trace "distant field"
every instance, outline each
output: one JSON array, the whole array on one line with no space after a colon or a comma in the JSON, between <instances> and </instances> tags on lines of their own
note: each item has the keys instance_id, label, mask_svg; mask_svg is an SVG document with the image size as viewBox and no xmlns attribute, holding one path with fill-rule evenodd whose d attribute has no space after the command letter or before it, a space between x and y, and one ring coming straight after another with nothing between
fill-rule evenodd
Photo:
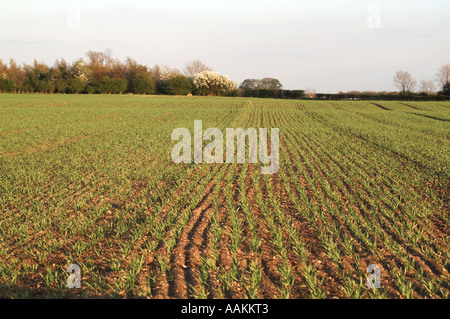
<instances>
[{"instance_id":1,"label":"distant field","mask_svg":"<svg viewBox=\"0 0 450 319\"><path fill-rule=\"evenodd\" d=\"M450 102L317 101L198 97L174 97L111 95L26 95L0 94L0 298L135 297L166 298L448 298L450 289L450 243L449 198L450 162ZM260 175L260 164L176 164L171 161L172 131L181 126L193 131L194 120L203 120L203 128L280 128L280 168L276 175ZM82 267L81 289L66 288L67 268L72 263ZM381 269L381 289L367 289L366 270L373 263Z\"/></svg>"}]
</instances>

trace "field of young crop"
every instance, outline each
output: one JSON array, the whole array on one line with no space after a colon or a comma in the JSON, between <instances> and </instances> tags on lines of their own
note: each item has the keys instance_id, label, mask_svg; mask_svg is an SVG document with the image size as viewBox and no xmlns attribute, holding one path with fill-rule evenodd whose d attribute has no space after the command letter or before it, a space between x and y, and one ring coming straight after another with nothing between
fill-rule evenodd
<instances>
[{"instance_id":1,"label":"field of young crop","mask_svg":"<svg viewBox=\"0 0 450 319\"><path fill-rule=\"evenodd\" d=\"M450 289L450 214L449 193L450 167L450 102L316 101L205 97L174 97L111 95L76 95L0 94L0 298L104 298L133 297L156 298L448 298ZM203 120L203 128L280 128L280 167L275 175L260 175L261 163L176 164L171 161L171 151L176 142L170 139L173 129L184 127L193 132L194 120ZM81 267L81 289L67 287L67 267L73 263ZM380 266L381 288L368 289L366 268L373 264Z\"/></svg>"}]
</instances>

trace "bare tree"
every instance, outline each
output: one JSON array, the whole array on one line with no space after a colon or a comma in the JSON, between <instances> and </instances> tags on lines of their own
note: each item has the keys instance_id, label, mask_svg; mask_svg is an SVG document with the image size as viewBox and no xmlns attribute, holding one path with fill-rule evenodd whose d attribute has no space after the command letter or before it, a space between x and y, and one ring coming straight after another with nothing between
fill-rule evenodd
<instances>
[{"instance_id":1,"label":"bare tree","mask_svg":"<svg viewBox=\"0 0 450 319\"><path fill-rule=\"evenodd\" d=\"M260 80L258 79L246 79L240 84L239 88L245 90L255 90L259 88L260 84Z\"/></svg>"},{"instance_id":2,"label":"bare tree","mask_svg":"<svg viewBox=\"0 0 450 319\"><path fill-rule=\"evenodd\" d=\"M114 61L109 52L105 52L91 51L91 50L85 53L88 58L89 62L89 66L92 72L92 77L93 83L97 84L101 81L102 77L109 74L112 64Z\"/></svg>"},{"instance_id":3,"label":"bare tree","mask_svg":"<svg viewBox=\"0 0 450 319\"><path fill-rule=\"evenodd\" d=\"M150 75L155 82L164 81L165 81L174 76L182 74L181 73L178 69L174 68L170 68L169 66L156 64L154 67L150 68L149 67L149 71Z\"/></svg>"},{"instance_id":4,"label":"bare tree","mask_svg":"<svg viewBox=\"0 0 450 319\"><path fill-rule=\"evenodd\" d=\"M306 92L306 96L309 98L314 98L316 97L317 89L315 88L307 88L305 94Z\"/></svg>"},{"instance_id":5,"label":"bare tree","mask_svg":"<svg viewBox=\"0 0 450 319\"><path fill-rule=\"evenodd\" d=\"M8 69L7 65L3 63L1 59L0 60L0 78L6 79L7 77L7 73Z\"/></svg>"},{"instance_id":6,"label":"bare tree","mask_svg":"<svg viewBox=\"0 0 450 319\"><path fill-rule=\"evenodd\" d=\"M149 71L150 75L155 82L157 82L161 80L162 73L162 69L160 65L158 64L157 63L154 67L150 68L149 67Z\"/></svg>"},{"instance_id":7,"label":"bare tree","mask_svg":"<svg viewBox=\"0 0 450 319\"><path fill-rule=\"evenodd\" d=\"M193 60L195 61L189 62L187 63L184 69L184 72L187 76L192 77L196 74L201 72L208 71L212 71L212 69L205 65L205 64L198 60Z\"/></svg>"},{"instance_id":8,"label":"bare tree","mask_svg":"<svg viewBox=\"0 0 450 319\"><path fill-rule=\"evenodd\" d=\"M436 93L436 87L433 81L431 80L421 80L420 85L420 91L428 95L428 96L432 94Z\"/></svg>"},{"instance_id":9,"label":"bare tree","mask_svg":"<svg viewBox=\"0 0 450 319\"><path fill-rule=\"evenodd\" d=\"M278 90L282 89L283 86L278 79L270 78L264 78L260 80L259 89L274 90Z\"/></svg>"},{"instance_id":10,"label":"bare tree","mask_svg":"<svg viewBox=\"0 0 450 319\"><path fill-rule=\"evenodd\" d=\"M413 79L411 75L407 72L403 71L397 71L393 78L394 84L394 85L403 92L413 92L415 88L417 83L415 79Z\"/></svg>"},{"instance_id":11,"label":"bare tree","mask_svg":"<svg viewBox=\"0 0 450 319\"><path fill-rule=\"evenodd\" d=\"M447 65L444 65L438 70L437 75L438 80L440 83L442 87L442 92L444 92L444 94L450 94L450 64L445 64Z\"/></svg>"},{"instance_id":12,"label":"bare tree","mask_svg":"<svg viewBox=\"0 0 450 319\"><path fill-rule=\"evenodd\" d=\"M93 51L91 50L85 53L88 58L91 66L97 66L104 67L109 66L112 62L112 58L109 52L105 52Z\"/></svg>"},{"instance_id":13,"label":"bare tree","mask_svg":"<svg viewBox=\"0 0 450 319\"><path fill-rule=\"evenodd\" d=\"M16 85L16 87L20 88L25 84L26 78L26 73L24 69L20 66L11 58L10 60L8 72L8 78L14 81Z\"/></svg>"}]
</instances>

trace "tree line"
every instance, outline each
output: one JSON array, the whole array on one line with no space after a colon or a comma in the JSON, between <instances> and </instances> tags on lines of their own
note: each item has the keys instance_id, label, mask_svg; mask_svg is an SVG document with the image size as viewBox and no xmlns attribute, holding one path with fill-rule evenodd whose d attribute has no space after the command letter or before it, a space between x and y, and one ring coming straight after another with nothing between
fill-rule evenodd
<instances>
[{"instance_id":1,"label":"tree line","mask_svg":"<svg viewBox=\"0 0 450 319\"><path fill-rule=\"evenodd\" d=\"M394 76L394 85L401 91L397 92L361 92L351 91L346 93L340 92L334 95L326 94L316 94L316 89L300 90L284 90L280 80L268 77L261 79L245 79L239 86L227 77L219 74L198 60L187 63L183 71L156 64L152 68L138 63L133 59L128 57L124 62L113 58L108 52L88 51L86 54L87 60L79 59L70 64L63 59L57 60L52 67L36 61L31 65L25 64L19 65L12 59L6 64L0 60L0 92L29 93L55 93L116 94L126 93L139 94L196 95L235 96L270 98L328 98L369 97L396 99L404 97L450 95L450 64L443 65L438 71L436 80L439 85L439 92L433 80L422 80L418 89L418 83L408 72L398 71Z\"/></svg>"},{"instance_id":2,"label":"tree line","mask_svg":"<svg viewBox=\"0 0 450 319\"><path fill-rule=\"evenodd\" d=\"M161 94L184 95L188 94L209 95L225 95L236 89L236 84L225 76L218 74L199 61L188 62L183 71L164 66L157 65L150 67L138 63L133 59L128 57L124 62L114 59L108 52L87 51L87 61L80 59L68 64L64 59L57 60L52 67L36 61L31 65L19 65L11 58L8 66L0 60L0 92L28 93L79 93L118 94L122 93L145 94Z\"/></svg>"},{"instance_id":3,"label":"tree line","mask_svg":"<svg viewBox=\"0 0 450 319\"><path fill-rule=\"evenodd\" d=\"M36 61L31 65L24 64L20 66L11 58L8 66L0 60L0 92L29 93L60 93L113 94L129 93L138 94L197 95L236 96L301 98L304 91L298 90L292 91L282 90L282 84L276 79L271 78L257 79L247 79L239 87L227 77L219 74L203 63L197 60L187 63L183 71L165 66L157 65L150 67L138 63L129 57L123 62L113 58L108 52L87 51L86 55L87 61L80 59L68 64L64 59L57 60L52 67Z\"/></svg>"}]
</instances>

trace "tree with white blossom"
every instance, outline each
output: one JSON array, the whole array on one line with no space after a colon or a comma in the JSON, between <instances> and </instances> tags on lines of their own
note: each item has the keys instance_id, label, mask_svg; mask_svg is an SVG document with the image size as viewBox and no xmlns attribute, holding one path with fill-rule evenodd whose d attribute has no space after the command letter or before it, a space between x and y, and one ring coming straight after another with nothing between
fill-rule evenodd
<instances>
[{"instance_id":1,"label":"tree with white blossom","mask_svg":"<svg viewBox=\"0 0 450 319\"><path fill-rule=\"evenodd\" d=\"M236 90L237 86L236 83L231 80L227 77L219 74L213 71L204 71L194 75L192 79L193 84L196 90L196 93L200 95L213 95L218 96L223 95L231 91Z\"/></svg>"},{"instance_id":2,"label":"tree with white blossom","mask_svg":"<svg viewBox=\"0 0 450 319\"><path fill-rule=\"evenodd\" d=\"M80 60L75 61L72 66L72 70L73 76L83 83L83 84L87 84L91 79L91 76L92 72L89 67L85 64L84 63L82 59L78 59Z\"/></svg>"}]
</instances>

